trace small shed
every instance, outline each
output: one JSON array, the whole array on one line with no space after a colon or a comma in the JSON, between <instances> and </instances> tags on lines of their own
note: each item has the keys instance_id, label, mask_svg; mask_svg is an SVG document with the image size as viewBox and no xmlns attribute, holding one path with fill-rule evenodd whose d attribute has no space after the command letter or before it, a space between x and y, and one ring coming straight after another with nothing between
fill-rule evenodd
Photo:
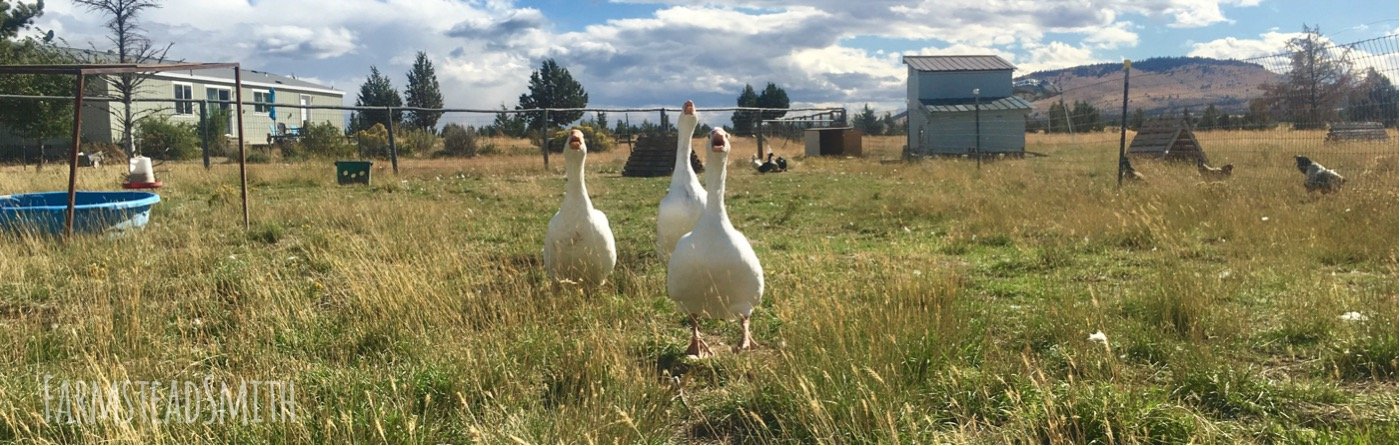
<instances>
[{"instance_id":1,"label":"small shed","mask_svg":"<svg viewBox=\"0 0 1400 446\"><path fill-rule=\"evenodd\" d=\"M621 174L626 177L649 177L668 176L673 173L676 160L676 149L675 145L676 137L675 133L647 133L638 136L636 141ZM703 172L703 167L697 155L692 150L690 162L693 170L698 173Z\"/></svg>"},{"instance_id":2,"label":"small shed","mask_svg":"<svg viewBox=\"0 0 1400 446\"><path fill-rule=\"evenodd\" d=\"M1176 118L1157 118L1144 123L1133 139L1128 149L1128 155L1152 157L1164 159L1171 161L1208 162L1199 142L1195 137L1190 125L1184 118Z\"/></svg>"},{"instance_id":3,"label":"small shed","mask_svg":"<svg viewBox=\"0 0 1400 446\"><path fill-rule=\"evenodd\" d=\"M862 156L862 131L851 127L841 127L839 128L813 128L804 130L805 155L810 156Z\"/></svg>"},{"instance_id":4,"label":"small shed","mask_svg":"<svg viewBox=\"0 0 1400 446\"><path fill-rule=\"evenodd\" d=\"M1026 115L1032 108L1029 103L1013 95L1012 78L1015 66L995 55L937 56L911 56L902 58L907 67L907 145L909 153L917 156L940 155L965 155L977 150L990 154L1024 154Z\"/></svg>"},{"instance_id":5,"label":"small shed","mask_svg":"<svg viewBox=\"0 0 1400 446\"><path fill-rule=\"evenodd\" d=\"M1328 133L1325 139L1326 142L1355 141L1385 141L1389 140L1389 136L1382 124L1377 122L1339 122L1330 124Z\"/></svg>"}]
</instances>

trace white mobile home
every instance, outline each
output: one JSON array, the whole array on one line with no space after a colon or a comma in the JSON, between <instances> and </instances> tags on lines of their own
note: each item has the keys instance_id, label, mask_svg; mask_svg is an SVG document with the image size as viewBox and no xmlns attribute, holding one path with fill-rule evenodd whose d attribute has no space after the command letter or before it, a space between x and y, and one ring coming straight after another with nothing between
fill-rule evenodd
<instances>
[{"instance_id":1,"label":"white mobile home","mask_svg":"<svg viewBox=\"0 0 1400 446\"><path fill-rule=\"evenodd\" d=\"M309 123L329 122L339 128L345 126L344 113L339 110L310 109L306 106L343 106L343 91L290 77L244 69L240 71L244 106L243 127L247 144L266 144L270 135L283 129L293 132ZM150 73L134 96L141 100L132 104L134 117L161 116L175 122L197 124L200 120L201 102L211 114L215 108L234 109L234 77L232 69L211 69ZM119 116L122 106L120 102L88 101L84 104L82 137L84 142L103 142L114 143L120 140L122 131ZM89 96L115 96L110 85L92 78L88 83L94 90ZM33 141L23 141L0 127L0 145L32 145ZM228 137L237 136L236 119L229 112ZM67 144L67 136L54 139L46 143L62 146Z\"/></svg>"}]
</instances>

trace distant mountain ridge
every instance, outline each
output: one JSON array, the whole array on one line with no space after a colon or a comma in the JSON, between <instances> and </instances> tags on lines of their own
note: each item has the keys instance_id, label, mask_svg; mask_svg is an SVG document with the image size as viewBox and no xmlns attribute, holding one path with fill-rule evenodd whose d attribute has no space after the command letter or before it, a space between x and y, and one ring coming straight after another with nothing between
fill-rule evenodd
<instances>
[{"instance_id":1,"label":"distant mountain ridge","mask_svg":"<svg viewBox=\"0 0 1400 446\"><path fill-rule=\"evenodd\" d=\"M1279 82L1282 77L1255 63L1199 57L1159 57L1132 62L1129 110L1142 109L1150 116L1179 112L1183 107L1198 113L1209 105L1214 105L1223 112L1241 114L1247 109L1249 100L1263 95L1262 84ZM1031 102L1036 112L1045 113L1051 104L1062 99L1068 104L1077 101L1087 101L1107 114L1117 116L1122 100L1123 65L1119 63L1099 63L1031 73L1015 78L1016 94Z\"/></svg>"}]
</instances>

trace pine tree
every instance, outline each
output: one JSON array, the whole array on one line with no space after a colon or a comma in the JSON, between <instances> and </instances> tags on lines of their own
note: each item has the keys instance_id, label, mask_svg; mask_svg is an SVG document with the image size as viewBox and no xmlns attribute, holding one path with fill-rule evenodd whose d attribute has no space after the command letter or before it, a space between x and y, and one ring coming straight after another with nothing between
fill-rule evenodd
<instances>
[{"instance_id":1,"label":"pine tree","mask_svg":"<svg viewBox=\"0 0 1400 446\"><path fill-rule=\"evenodd\" d=\"M1395 85L1387 78L1374 68L1368 68L1362 80L1350 93L1346 113L1348 119L1354 121L1366 121L1379 122L1388 127L1396 127L1397 121L1397 96L1400 96Z\"/></svg>"},{"instance_id":2,"label":"pine tree","mask_svg":"<svg viewBox=\"0 0 1400 446\"><path fill-rule=\"evenodd\" d=\"M1061 99L1052 103L1047 112L1048 118L1047 133L1069 133L1068 110L1063 100Z\"/></svg>"},{"instance_id":3,"label":"pine tree","mask_svg":"<svg viewBox=\"0 0 1400 446\"><path fill-rule=\"evenodd\" d=\"M1220 111L1212 104L1210 104L1202 112L1201 117L1195 128L1200 129L1212 129L1218 127L1220 116Z\"/></svg>"},{"instance_id":4,"label":"pine tree","mask_svg":"<svg viewBox=\"0 0 1400 446\"><path fill-rule=\"evenodd\" d=\"M526 123L524 117L519 113L506 113L507 108L505 104L501 104L501 108L503 111L496 114L492 127L502 135L517 138L522 137L526 135Z\"/></svg>"},{"instance_id":5,"label":"pine tree","mask_svg":"<svg viewBox=\"0 0 1400 446\"><path fill-rule=\"evenodd\" d=\"M43 14L43 4L41 0L36 3L27 4L16 2L0 2L0 40L8 40L16 37L20 30L29 28L34 20Z\"/></svg>"},{"instance_id":6,"label":"pine tree","mask_svg":"<svg viewBox=\"0 0 1400 446\"><path fill-rule=\"evenodd\" d=\"M527 94L522 94L519 98L519 109L550 109L583 108L587 106L588 94L580 83L575 80L566 68L560 67L553 58L542 61L541 68L531 73ZM539 131L544 125L553 128L563 126L578 120L583 116L583 111L562 111L550 110L548 123L542 122L543 113L531 113L526 119L532 132Z\"/></svg>"},{"instance_id":7,"label":"pine tree","mask_svg":"<svg viewBox=\"0 0 1400 446\"><path fill-rule=\"evenodd\" d=\"M1145 114L1143 108L1136 108L1132 114L1129 121L1129 128L1136 131L1141 129L1144 123L1145 119Z\"/></svg>"},{"instance_id":8,"label":"pine tree","mask_svg":"<svg viewBox=\"0 0 1400 446\"><path fill-rule=\"evenodd\" d=\"M781 88L770 82L759 95L757 101L758 107L774 109L784 109L789 108L790 102L787 93ZM786 110L772 110L762 112L762 119L766 120L777 119L787 114Z\"/></svg>"},{"instance_id":9,"label":"pine tree","mask_svg":"<svg viewBox=\"0 0 1400 446\"><path fill-rule=\"evenodd\" d=\"M52 35L42 40L28 38L18 41L11 41L21 29L28 28L34 19L42 14L42 2L31 4L18 3L13 6L8 2L0 2L0 64L51 64L74 63L74 59L51 44ZM16 135L27 141L32 141L42 150L44 140L65 135L72 127L72 101L59 101L0 99L0 125L9 129ZM10 75L0 77L0 90L8 94L60 96L71 95L74 82L72 76L56 75Z\"/></svg>"},{"instance_id":10,"label":"pine tree","mask_svg":"<svg viewBox=\"0 0 1400 446\"><path fill-rule=\"evenodd\" d=\"M405 91L405 101L407 106L420 108L439 109L443 107L443 99L433 65L424 51L419 51L411 69L407 74L408 85ZM413 127L426 130L434 130L443 112L437 111L415 111L410 112L408 123Z\"/></svg>"},{"instance_id":11,"label":"pine tree","mask_svg":"<svg viewBox=\"0 0 1400 446\"><path fill-rule=\"evenodd\" d=\"M756 114L748 111L735 111L731 117L731 121L734 126L734 133L737 135L752 135L754 131L756 122ZM739 107L758 107L758 95L751 85L746 84L743 90L737 99L736 104Z\"/></svg>"},{"instance_id":12,"label":"pine tree","mask_svg":"<svg viewBox=\"0 0 1400 446\"><path fill-rule=\"evenodd\" d=\"M881 125L885 135L903 135L907 133L907 129L904 125L899 125L891 112L886 112L881 119Z\"/></svg>"},{"instance_id":13,"label":"pine tree","mask_svg":"<svg viewBox=\"0 0 1400 446\"><path fill-rule=\"evenodd\" d=\"M857 128L861 129L864 134L869 135L878 135L882 134L881 123L874 112L867 103L863 107L861 111L855 118L855 124Z\"/></svg>"},{"instance_id":14,"label":"pine tree","mask_svg":"<svg viewBox=\"0 0 1400 446\"><path fill-rule=\"evenodd\" d=\"M371 66L371 72L366 81L361 85L359 95L356 102L356 106L377 107L399 107L403 105L397 90L393 88L389 79L381 74L376 66ZM360 110L358 122L354 123L356 130L368 129L376 124L382 124L388 129L390 117L383 109ZM394 110L392 114L393 123L403 123L403 110Z\"/></svg>"}]
</instances>

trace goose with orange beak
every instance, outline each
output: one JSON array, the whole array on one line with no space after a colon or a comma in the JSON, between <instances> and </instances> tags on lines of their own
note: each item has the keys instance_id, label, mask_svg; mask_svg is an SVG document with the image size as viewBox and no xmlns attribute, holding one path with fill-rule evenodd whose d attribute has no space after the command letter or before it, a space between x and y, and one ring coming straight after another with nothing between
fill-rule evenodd
<instances>
[{"instance_id":1,"label":"goose with orange beak","mask_svg":"<svg viewBox=\"0 0 1400 446\"><path fill-rule=\"evenodd\" d=\"M692 136L698 124L694 103L687 100L677 123L678 133L676 155L671 182L667 194L660 202L657 221L657 252L663 262L667 262L681 236L691 231L705 209L706 201L705 192L690 164L692 149Z\"/></svg>"},{"instance_id":2,"label":"goose with orange beak","mask_svg":"<svg viewBox=\"0 0 1400 446\"><path fill-rule=\"evenodd\" d=\"M702 357L712 355L710 350L699 334L699 318L739 319L743 329L742 339L734 346L735 351L749 350L757 347L750 332L750 317L754 308L760 303L764 289L763 270L755 253L746 237L733 227L727 215L724 202L728 158L731 147L729 134L720 127L710 133L710 147L707 154L707 181L708 193L704 210L692 231L680 238L669 261L667 283L668 294L689 317L692 337L686 354Z\"/></svg>"},{"instance_id":3,"label":"goose with orange beak","mask_svg":"<svg viewBox=\"0 0 1400 446\"><path fill-rule=\"evenodd\" d=\"M607 217L593 206L587 192L584 175L584 164L587 153L587 146L582 132L574 128L566 140L565 157L566 187L564 199L559 210L549 222L543 250L544 264L549 277L553 281L578 283L591 288L603 284L614 268L617 256L615 241Z\"/></svg>"}]
</instances>

